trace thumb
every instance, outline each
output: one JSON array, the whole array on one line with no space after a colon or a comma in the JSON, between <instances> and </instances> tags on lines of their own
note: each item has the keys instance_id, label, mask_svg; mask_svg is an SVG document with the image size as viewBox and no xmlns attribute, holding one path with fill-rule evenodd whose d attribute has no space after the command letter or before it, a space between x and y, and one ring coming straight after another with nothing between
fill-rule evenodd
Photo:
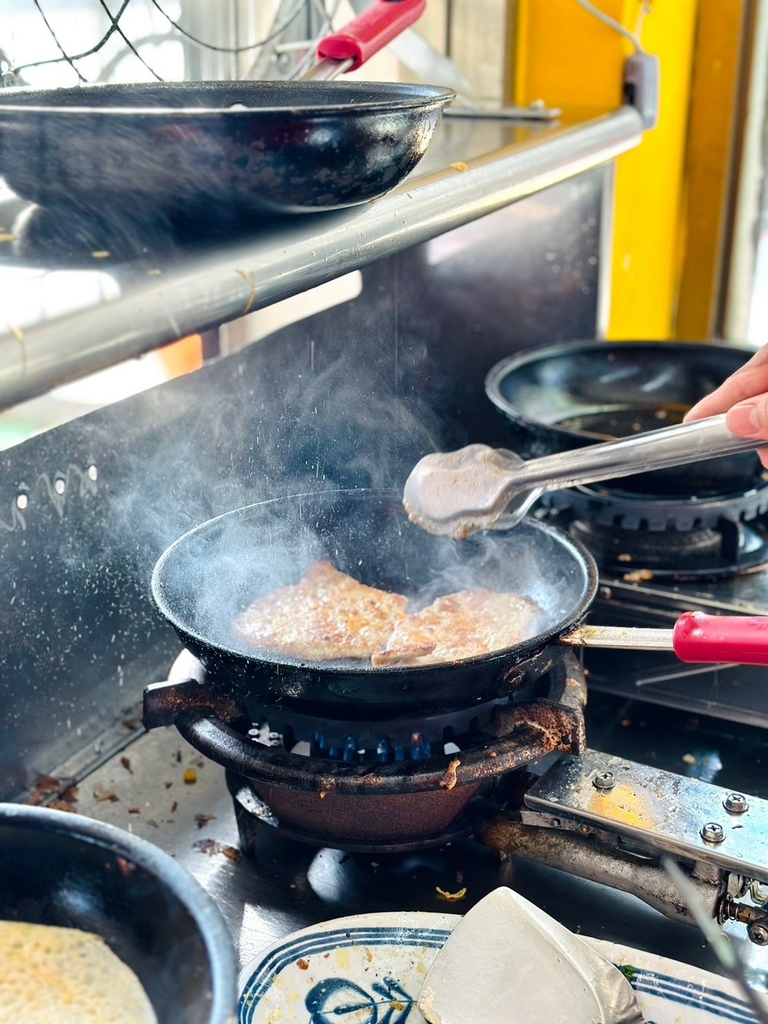
<instances>
[{"instance_id":1,"label":"thumb","mask_svg":"<svg viewBox=\"0 0 768 1024\"><path fill-rule=\"evenodd\" d=\"M730 431L738 436L749 438L768 439L768 394L763 394L734 405L727 413L727 425Z\"/></svg>"}]
</instances>

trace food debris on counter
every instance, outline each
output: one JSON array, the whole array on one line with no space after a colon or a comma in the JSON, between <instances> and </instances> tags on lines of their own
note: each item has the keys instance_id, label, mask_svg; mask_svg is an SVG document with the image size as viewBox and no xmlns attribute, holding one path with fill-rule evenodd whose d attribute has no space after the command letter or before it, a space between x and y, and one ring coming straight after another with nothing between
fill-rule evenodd
<instances>
[{"instance_id":1,"label":"food debris on counter","mask_svg":"<svg viewBox=\"0 0 768 1024\"><path fill-rule=\"evenodd\" d=\"M42 775L37 777L33 790L25 804L32 806L41 806L75 813L78 791L76 781L71 778L60 780L52 776Z\"/></svg>"},{"instance_id":2,"label":"food debris on counter","mask_svg":"<svg viewBox=\"0 0 768 1024\"><path fill-rule=\"evenodd\" d=\"M114 790L107 790L101 783L97 783L93 789L93 795L98 804L106 801L113 802L117 802L120 798Z\"/></svg>"},{"instance_id":3,"label":"food debris on counter","mask_svg":"<svg viewBox=\"0 0 768 1024\"><path fill-rule=\"evenodd\" d=\"M446 901L453 902L463 900L467 894L467 888L463 887L455 893L451 893L444 890L437 886L435 886L438 898Z\"/></svg>"},{"instance_id":4,"label":"food debris on counter","mask_svg":"<svg viewBox=\"0 0 768 1024\"><path fill-rule=\"evenodd\" d=\"M192 848L201 853L211 856L217 854L221 854L236 863L240 863L241 859L240 851L233 847L227 844L222 843L210 838L204 840L200 840L192 844Z\"/></svg>"},{"instance_id":5,"label":"food debris on counter","mask_svg":"<svg viewBox=\"0 0 768 1024\"><path fill-rule=\"evenodd\" d=\"M200 829L204 828L211 820L215 820L217 816L212 814L196 813L194 817L197 828Z\"/></svg>"}]
</instances>

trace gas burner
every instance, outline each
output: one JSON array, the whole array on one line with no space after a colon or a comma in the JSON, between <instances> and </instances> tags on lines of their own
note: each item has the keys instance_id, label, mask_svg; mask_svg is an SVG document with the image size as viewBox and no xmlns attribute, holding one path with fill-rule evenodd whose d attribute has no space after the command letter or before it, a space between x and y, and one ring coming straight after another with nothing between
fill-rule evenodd
<instances>
[{"instance_id":1,"label":"gas burner","mask_svg":"<svg viewBox=\"0 0 768 1024\"><path fill-rule=\"evenodd\" d=\"M419 727L439 726L441 733L439 748L420 742L419 754L385 761L372 749L372 759L340 759L313 750L298 754L292 749L298 717L281 707L272 717L292 722L285 736L264 725L265 732L245 715L242 708L197 678L188 656L174 666L174 680L146 688L143 719L148 728L174 723L183 737L200 752L226 768L253 792L253 800L235 799L237 818L242 821L245 803L265 808L290 834L310 842L346 850L410 848L444 842L464 827L456 824L472 799L490 789L500 777L537 761L554 750L580 752L585 745L583 712L587 687L579 661L572 652L555 647L531 699L490 703L486 720L480 725L476 707L461 713L452 725L443 714L432 720L419 719ZM411 719L380 721L397 736L410 736L417 731ZM443 746L446 728L459 740L460 750ZM339 736L352 728L349 722L327 723ZM263 824L263 810L253 816Z\"/></svg>"},{"instance_id":2,"label":"gas burner","mask_svg":"<svg viewBox=\"0 0 768 1024\"><path fill-rule=\"evenodd\" d=\"M745 493L708 499L658 498L598 487L580 487L550 495L548 519L564 528L588 547L601 570L623 576L650 571L655 578L691 579L727 577L754 571L768 565L768 528L765 515L768 505L768 484Z\"/></svg>"},{"instance_id":3,"label":"gas burner","mask_svg":"<svg viewBox=\"0 0 768 1024\"><path fill-rule=\"evenodd\" d=\"M247 856L257 858L264 839L278 837L283 840L323 849L329 845L327 836L285 823L279 819L258 795L251 782L227 770L226 783L233 800L241 851ZM443 846L468 835L474 824L470 801L468 807L442 831L428 837L374 840L364 839L358 842L347 840L333 845L349 853L401 853Z\"/></svg>"},{"instance_id":4,"label":"gas burner","mask_svg":"<svg viewBox=\"0 0 768 1024\"><path fill-rule=\"evenodd\" d=\"M760 524L748 524L723 518L715 528L692 531L688 533L655 533L602 527L577 519L568 526L568 533L583 542L592 553L601 569L626 578L642 581L650 571L658 579L671 578L677 580L727 577L756 570L768 564L768 535Z\"/></svg>"},{"instance_id":5,"label":"gas burner","mask_svg":"<svg viewBox=\"0 0 768 1024\"><path fill-rule=\"evenodd\" d=\"M383 763L426 759L457 751L457 744L465 735L475 733L490 722L495 708L507 705L507 700L494 700L462 711L413 718L347 722L301 714L286 708L264 708L259 723L248 731L254 741L266 746L280 745L295 753L353 763ZM535 688L528 687L527 699L536 695ZM522 695L516 694L516 704Z\"/></svg>"},{"instance_id":6,"label":"gas burner","mask_svg":"<svg viewBox=\"0 0 768 1024\"><path fill-rule=\"evenodd\" d=\"M415 851L465 847L469 841L633 893L676 921L693 919L675 884L668 879L658 860L663 853L681 860L702 904L717 921L743 922L752 941L762 945L768 925L768 904L762 899L768 876L762 839L768 828L768 802L710 784L586 748L584 732L585 674L573 651L558 647L541 682L541 693L526 702L496 703L487 724L466 737L466 745L453 754L385 763L351 763L326 757L298 755L285 747L284 738L271 733L266 744L252 739L253 726L227 694L216 693L213 681L188 677L146 687L143 719L147 728L172 724L194 748L225 768L242 850L271 878L296 878L295 865L344 850L340 863L355 862L356 855L375 854L375 861L406 852L408 857L429 856ZM746 900L757 892L759 905Z\"/></svg>"},{"instance_id":7,"label":"gas burner","mask_svg":"<svg viewBox=\"0 0 768 1024\"><path fill-rule=\"evenodd\" d=\"M511 698L499 698L456 711L425 715L367 720L361 717L346 721L304 713L286 705L272 706L251 701L241 711L252 723L247 733L256 745L279 747L296 754L354 763L383 763L427 759L458 751L468 735L475 734L492 724L495 709L507 706ZM190 679L202 686L208 681L205 668L192 653L185 649L175 661L169 674L169 682L176 684ZM544 658L541 675L515 690L514 703L528 702L548 692L547 673L551 659Z\"/></svg>"},{"instance_id":8,"label":"gas burner","mask_svg":"<svg viewBox=\"0 0 768 1024\"><path fill-rule=\"evenodd\" d=\"M768 482L760 480L746 491L731 494L702 497L692 496L667 496L647 495L627 490L608 488L603 485L587 485L544 494L543 502L554 509L568 509L574 518L588 521L598 526L635 530L664 531L681 533L718 527L720 520L725 518L738 522L751 522L768 511Z\"/></svg>"}]
</instances>

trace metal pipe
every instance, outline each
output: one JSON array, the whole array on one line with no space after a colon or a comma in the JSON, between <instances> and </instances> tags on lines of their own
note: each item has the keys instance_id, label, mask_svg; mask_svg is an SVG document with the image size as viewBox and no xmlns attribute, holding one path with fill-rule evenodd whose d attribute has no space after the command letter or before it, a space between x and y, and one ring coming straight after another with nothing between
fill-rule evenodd
<instances>
[{"instance_id":1,"label":"metal pipe","mask_svg":"<svg viewBox=\"0 0 768 1024\"><path fill-rule=\"evenodd\" d=\"M695 919L675 885L657 863L643 860L605 845L593 836L582 836L550 828L532 826L515 821L503 814L498 814L480 822L474 831L475 838L484 845L546 866L553 867L634 895L669 918L694 925ZM708 914L715 919L724 891L724 882L720 879L710 880L689 876L690 883Z\"/></svg>"},{"instance_id":2,"label":"metal pipe","mask_svg":"<svg viewBox=\"0 0 768 1024\"><path fill-rule=\"evenodd\" d=\"M579 174L605 164L642 141L642 124L637 110L625 107L585 123L548 125L525 133L521 142L513 129L511 144L460 165L454 163L433 174L417 176L377 202L324 216L299 218L278 230L265 231L256 238L164 269L161 276L134 275L116 299L0 337L0 409L42 394L58 385L144 353L192 333L210 329L430 239ZM456 157L457 141L467 137L456 123L443 126L443 149Z\"/></svg>"}]
</instances>

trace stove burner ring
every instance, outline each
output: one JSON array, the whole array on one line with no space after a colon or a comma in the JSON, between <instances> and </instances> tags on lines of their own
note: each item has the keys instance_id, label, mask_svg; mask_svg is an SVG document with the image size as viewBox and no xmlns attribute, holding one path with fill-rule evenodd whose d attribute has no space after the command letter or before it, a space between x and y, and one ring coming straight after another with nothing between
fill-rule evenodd
<instances>
[{"instance_id":1,"label":"stove burner ring","mask_svg":"<svg viewBox=\"0 0 768 1024\"><path fill-rule=\"evenodd\" d=\"M669 531L679 533L717 528L722 519L751 522L768 511L768 482L763 481L744 493L701 498L695 496L664 498L645 496L600 485L585 485L561 491L550 492L542 497L543 504L555 509L568 509L576 519L586 520L595 525L630 530Z\"/></svg>"},{"instance_id":2,"label":"stove burner ring","mask_svg":"<svg viewBox=\"0 0 768 1024\"><path fill-rule=\"evenodd\" d=\"M495 708L507 706L507 697L483 703L457 712L368 722L359 720L345 722L300 713L285 707L264 707L257 725L248 731L251 738L264 746L282 746L287 750L319 758L325 758L352 763L385 763L394 761L421 760L444 755L446 745L458 742L466 735L480 730L491 720ZM532 699L540 688L528 687L515 693L515 703Z\"/></svg>"},{"instance_id":3,"label":"stove burner ring","mask_svg":"<svg viewBox=\"0 0 768 1024\"><path fill-rule=\"evenodd\" d=\"M554 750L580 753L585 747L583 707L587 699L584 672L574 652L553 648L557 653L542 681L542 694L528 703L510 703L493 708L488 728L471 737L472 742L455 754L385 763L353 763L293 754L282 745L258 746L248 735L249 724L235 704L191 679L154 685L145 691L145 723L150 727L174 723L182 736L199 752L246 781L276 818L293 832L311 834L321 845L381 848L382 844L428 845L451 829L471 800L491 787L500 777L541 759Z\"/></svg>"}]
</instances>

